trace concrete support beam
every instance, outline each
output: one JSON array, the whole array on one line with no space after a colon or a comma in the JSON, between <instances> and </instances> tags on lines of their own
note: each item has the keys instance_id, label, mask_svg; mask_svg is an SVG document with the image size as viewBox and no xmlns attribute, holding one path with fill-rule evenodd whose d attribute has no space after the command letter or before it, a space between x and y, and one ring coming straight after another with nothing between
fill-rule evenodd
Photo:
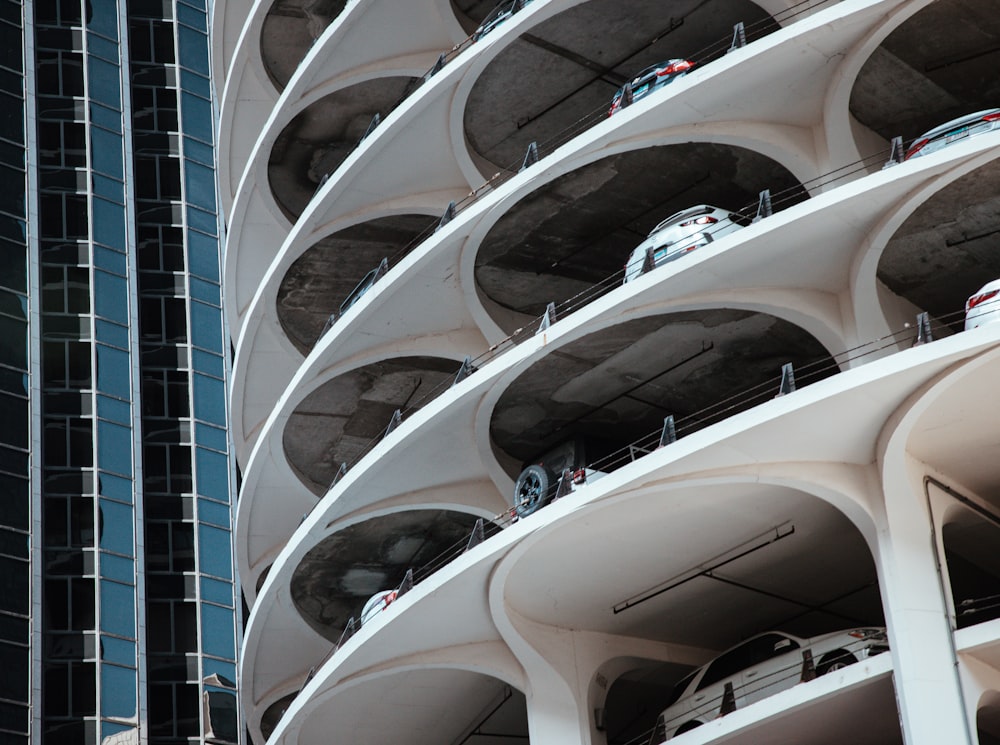
<instances>
[{"instance_id":1,"label":"concrete support beam","mask_svg":"<svg viewBox=\"0 0 1000 745\"><path fill-rule=\"evenodd\" d=\"M948 621L948 609L933 539L934 527L923 488L921 463L900 452L883 465L883 485L885 492L885 514L880 519L876 559L886 612L902 728L907 745L939 745L945 741L957 745L974 742L966 719L964 697L958 674L952 629Z\"/></svg>"}]
</instances>

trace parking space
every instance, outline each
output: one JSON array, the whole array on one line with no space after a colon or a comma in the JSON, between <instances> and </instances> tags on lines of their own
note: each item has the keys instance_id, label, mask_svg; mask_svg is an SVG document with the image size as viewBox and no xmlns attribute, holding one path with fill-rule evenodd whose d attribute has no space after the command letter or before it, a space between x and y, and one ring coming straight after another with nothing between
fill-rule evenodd
<instances>
[{"instance_id":1,"label":"parking space","mask_svg":"<svg viewBox=\"0 0 1000 745\"><path fill-rule=\"evenodd\" d=\"M536 26L506 46L476 81L464 113L466 139L474 152L500 169L520 163L530 142L566 141L581 121L606 114L616 91L642 69L671 58L702 60L709 51L722 52L732 38L734 23L743 22L757 35L778 27L761 8L747 0L717 0L709 4L698 0L679 0L668 5L652 0L594 0L574 6Z\"/></svg>"},{"instance_id":2,"label":"parking space","mask_svg":"<svg viewBox=\"0 0 1000 745\"><path fill-rule=\"evenodd\" d=\"M334 92L311 104L301 112L282 130L269 154L268 179L274 199L289 220L294 222L319 187L351 153L369 129L375 116L386 114L405 96L415 79L407 77L384 77L359 83Z\"/></svg>"},{"instance_id":3,"label":"parking space","mask_svg":"<svg viewBox=\"0 0 1000 745\"><path fill-rule=\"evenodd\" d=\"M365 603L376 593L397 588L402 584L408 570L419 569L435 561L468 538L477 518L455 511L433 510L410 510L381 516L353 524L330 535L311 549L295 569L291 582L291 597L302 618L318 633L336 644L353 618L352 630L359 628Z\"/></svg>"},{"instance_id":4,"label":"parking space","mask_svg":"<svg viewBox=\"0 0 1000 745\"><path fill-rule=\"evenodd\" d=\"M620 284L629 254L657 224L675 212L700 204L711 204L727 210L755 209L760 191L767 189L780 198L779 209L806 198L798 181L783 167L760 154L740 148L706 143L691 143L629 151L594 162L541 186L506 212L485 237L476 255L476 281L481 290L496 303L521 313L538 315L548 302L560 302L615 276Z\"/></svg>"},{"instance_id":5,"label":"parking space","mask_svg":"<svg viewBox=\"0 0 1000 745\"><path fill-rule=\"evenodd\" d=\"M265 69L272 82L279 91L283 89L313 43L346 6L346 0L324 0L320 2L310 2L306 0L275 0L268 11L263 24L260 41L260 50Z\"/></svg>"},{"instance_id":6,"label":"parking space","mask_svg":"<svg viewBox=\"0 0 1000 745\"><path fill-rule=\"evenodd\" d=\"M437 219L421 215L395 215L361 223L321 239L293 263L283 278L278 293L277 307L278 319L286 335L303 354L307 354L330 323L332 316L340 317L352 301L360 298L357 293L366 277L376 270L383 259L399 260L416 244L418 237L432 229Z\"/></svg>"},{"instance_id":7,"label":"parking space","mask_svg":"<svg viewBox=\"0 0 1000 745\"><path fill-rule=\"evenodd\" d=\"M529 461L565 441L582 435L596 441L586 463L599 470L612 470L630 461L628 446L646 438L644 445L655 445L665 416L673 415L685 434L718 420L773 397L778 393L782 366L789 362L799 369L803 382L832 375L838 368L818 342L792 324L764 314L722 309L658 315L629 321L589 335L553 351L514 381L499 399L490 424L493 447L517 463Z\"/></svg>"},{"instance_id":8,"label":"parking space","mask_svg":"<svg viewBox=\"0 0 1000 745\"><path fill-rule=\"evenodd\" d=\"M289 418L283 433L283 447L289 463L307 487L319 496L326 492L343 463L354 464L387 431L395 411L423 404L447 389L459 367L459 362L427 357L410 357L371 364L341 375L327 382L304 399Z\"/></svg>"},{"instance_id":9,"label":"parking space","mask_svg":"<svg viewBox=\"0 0 1000 745\"><path fill-rule=\"evenodd\" d=\"M965 300L984 285L1000 277L1000 252L996 249L1000 236L1000 163L992 162L944 187L924 203L900 226L886 246L878 266L878 277L889 289L910 301L956 331L963 330Z\"/></svg>"},{"instance_id":10,"label":"parking space","mask_svg":"<svg viewBox=\"0 0 1000 745\"><path fill-rule=\"evenodd\" d=\"M853 628L885 626L872 555L857 529L835 508L801 491L762 484L660 488L615 503L552 530L521 557L508 582L507 599L517 614L549 626L722 652L764 632L783 632L803 640ZM604 716L609 743L624 743L641 732L649 732L673 698L669 692L694 668L648 658L609 683ZM792 645L776 669L735 687L733 706L738 710L797 684L803 676L803 657ZM687 714L672 712L664 729L671 734L688 719L715 720L724 705L721 690L703 688L698 695L712 699L693 703ZM843 647L859 661L865 659L866 641L816 642L815 669L821 674L830 669L829 646ZM890 682L887 698L878 705L872 721L896 722L896 712ZM879 738L863 737L858 743L899 743L898 726L874 728ZM754 734L732 742L783 742L779 739L760 740L760 728ZM854 731L849 723L839 723L841 736Z\"/></svg>"}]
</instances>

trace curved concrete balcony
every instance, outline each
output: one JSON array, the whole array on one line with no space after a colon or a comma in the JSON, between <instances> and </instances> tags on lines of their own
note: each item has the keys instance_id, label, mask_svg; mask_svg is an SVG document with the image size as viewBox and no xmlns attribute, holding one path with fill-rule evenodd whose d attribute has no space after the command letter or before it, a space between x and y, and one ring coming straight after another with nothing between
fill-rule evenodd
<instances>
[{"instance_id":1,"label":"curved concrete balcony","mask_svg":"<svg viewBox=\"0 0 1000 745\"><path fill-rule=\"evenodd\" d=\"M602 666L622 655L693 666L755 629L778 625L779 619L819 612L826 620L807 628L878 623L881 604L874 590L875 566L884 574L893 560L885 542L885 517L924 499L919 483L926 472L954 481L983 498L1000 478L996 465L984 456L997 405L982 406L998 364L997 325L958 335L844 373L731 418L645 456L494 537L437 572L373 620L322 666L295 704L308 711L363 678L394 688L393 670L491 667L485 660L516 656L537 695L540 680L555 673L540 663L537 648L576 633L604 640L588 659L587 680L560 680L580 706ZM290 602L289 579L322 536L337 533L337 501L316 508L274 565L247 630L244 675L253 682L244 701L253 722L271 702L302 686L305 673L327 649ZM747 562L744 577L734 565L723 583L698 573L706 567L790 521L795 533ZM918 664L902 650L919 641L886 606L895 667ZM404 451L426 450L443 426L431 415L420 418ZM691 574L700 578L619 616L610 609ZM446 702L421 701L423 721L432 721ZM883 576L880 583L883 598L909 589ZM494 667L489 674L523 690L524 681ZM758 732L760 722L748 712L732 726ZM464 709L461 696L449 702L475 719L475 708ZM689 608L699 608L699 624L691 624ZM440 414L457 407L439 398ZM839 567L835 574L820 570L831 561ZM288 730L297 733L303 718Z\"/></svg>"},{"instance_id":2,"label":"curved concrete balcony","mask_svg":"<svg viewBox=\"0 0 1000 745\"><path fill-rule=\"evenodd\" d=\"M996 641L1000 468L995 461L1000 323L962 333L963 300L1000 272L995 243L1000 209L999 132L882 170L889 143L1000 100L994 73L1000 23L990 0L847 0L792 10L785 4L720 0L711 19L685 0L652 42L639 38L660 19L653 1L534 0L405 95L439 53L474 28L488 6L440 1L412 12L446 19L440 29L415 31L405 50L376 21L392 4L363 0L315 12L317 26L333 19L311 50L265 61L271 50L305 32L291 5L259 6L246 23L238 51L224 22L216 60L258 58L233 76L222 111L232 210L225 282L236 344L231 409L244 480L236 519L237 561L251 611L242 658L243 702L254 741L318 744L334 736L363 744L459 742L485 732L550 745L616 745L648 734L678 680L728 647L770 628L806 636L844 628L887 625L892 652L748 705L677 737L679 742L779 745L809 732L810 745L937 745L974 732L982 745L1000 737L1000 655ZM623 285L620 268L630 250L667 214L700 202L741 210L764 188L775 196L775 214ZM605 475L510 525L511 488L520 469L568 438L602 439L608 459L586 461ZM608 118L605 103L635 65L696 53L698 44L748 18L769 32ZM401 586L409 568L417 584L350 637L350 619L375 591ZM779 366L788 361L805 387L776 399ZM921 311L929 312L936 342L909 349ZM680 439L657 448L667 414L675 415ZM486 541L461 552L476 520L485 521ZM517 170L529 142L538 142L541 160ZM392 111L354 148L372 113ZM458 214L432 233L448 202L459 202Z\"/></svg>"},{"instance_id":3,"label":"curved concrete balcony","mask_svg":"<svg viewBox=\"0 0 1000 745\"><path fill-rule=\"evenodd\" d=\"M629 319L671 312L706 318L724 308L772 316L797 327L849 367L899 348L890 340L879 353L853 359L847 350L898 331L914 321L919 303L946 322L955 319L963 299L989 278L994 267L971 262L982 241L954 246L945 257L932 261L935 247L947 242L964 220L948 220L949 228L927 236L928 215L987 213L972 191L996 178L994 136L978 138L946 151L874 174L851 188L831 191L773 216L615 290L551 328L546 338L558 349L564 323L576 329L582 321L617 327ZM407 258L405 268L378 283L325 335L273 410L247 466L237 522L241 575L251 602L256 578L293 532L297 516L311 509L318 495L352 454L327 452L322 440L306 434L307 455L288 455L289 420L307 396L336 377L376 360L419 354L441 355L458 365L466 353L485 353L487 346L468 307L470 294L453 274L443 285L427 280L453 265L471 266L461 251L468 246L477 211L490 215L510 213L502 198L506 185L496 192L501 208L492 209L483 201L434 237L440 242ZM366 426L367 440L386 428L394 408L404 408L404 398L383 398L380 416ZM315 463L323 471L307 486L291 488L288 480L302 471L295 461ZM790 341L782 361L814 359L820 350ZM697 352L712 334L703 334L678 347L680 357ZM509 492L509 469L493 481L503 494ZM732 391L719 381L709 388L720 401ZM640 334L655 344L655 332L668 333L660 322ZM310 410L308 418L325 426L321 410ZM385 319L393 319L394 338L386 339ZM617 378L611 385L621 391L632 386ZM929 288L925 276L934 271L937 280ZM912 271L923 272L924 282L913 281ZM516 364L503 357L488 365ZM413 306L427 309L417 316L408 311ZM775 273L774 266L788 267L789 273ZM246 399L237 389L234 400ZM713 403L710 392L702 403Z\"/></svg>"},{"instance_id":4,"label":"curved concrete balcony","mask_svg":"<svg viewBox=\"0 0 1000 745\"><path fill-rule=\"evenodd\" d=\"M220 126L220 181L224 210L232 216L233 200L254 165L261 135L266 139L276 115L281 129L288 124L287 112L298 113L322 96L361 81L381 78L393 74L423 75L442 52L467 37L449 3L436 0L400 4L371 0L312 4L309 18L304 5L289 1L257 0L247 16L241 3L220 3L215 6L213 63L215 72L229 71L216 79L226 81L221 97ZM265 151L269 153L278 132L273 133ZM302 9L301 14L286 14L294 6ZM397 29L388 40L384 30ZM399 97L386 93L388 103Z\"/></svg>"},{"instance_id":5,"label":"curved concrete balcony","mask_svg":"<svg viewBox=\"0 0 1000 745\"><path fill-rule=\"evenodd\" d=\"M249 393L240 397L243 402L242 407L234 406L236 417L236 431L243 434L237 436L238 450L246 457L246 446L239 443L249 442L255 437L264 416L273 407L274 391L280 390L283 380L289 379L296 363L297 353L293 346L301 347L300 343L290 344L281 323L274 318L274 305L280 301L283 286L287 285L286 274L301 256L306 256L317 240L326 240L318 236L329 235L331 230L336 231L356 218L344 219L325 211L320 215L312 209L319 209L319 204L311 203L303 219L292 232L279 257L268 272L268 277L258 293L258 297L254 302L253 311L249 313L250 321L249 327L244 327L238 351L238 359L236 365L237 389ZM671 118L683 122L689 109L678 110L671 95L666 95L648 114L645 109L646 100L639 104L631 111L626 111L574 141L576 148L575 158L572 150L556 162L547 165L546 170L551 173L544 176L549 178L562 176L570 180L566 183L572 185L574 171L592 183L601 179L601 163L592 163L589 172L585 167L587 158L598 152L605 154L623 146L612 143L628 143L630 147L618 158L626 158L629 152L641 155L650 153L661 147L668 163L672 154L682 153L693 173L698 167L698 158L707 159L710 166L714 161L719 168L717 155L721 152L724 157L743 159L736 147L737 143L747 146L752 151L770 152L782 146L786 152L776 162L783 163L803 181L811 173L818 176L816 163L807 168L801 160L809 161L800 153L793 155L788 152L788 140L783 137L790 134L787 129L770 131L744 126L739 137L731 140L731 144L718 144L719 139L726 143L728 135L720 134L716 126L710 134L704 131L707 127L703 126L696 130L699 137L703 137L711 143L703 146L678 146L676 151L660 143L668 143L672 140L680 143L690 136L681 127L676 134L664 134L673 131L669 125ZM352 180L353 172L349 169L338 181L337 188L330 192L322 191L319 199L313 202L321 202L336 198L336 204L350 213L352 198L345 197L346 189L350 189L353 195L369 193L369 187L365 185L365 179L377 175L373 172L359 182ZM764 183L781 183L781 178L769 178L767 168L760 168L757 174L750 168L753 177L738 190L714 189L720 193L713 195L721 200L743 197L753 188ZM785 112L794 119L797 115L803 122L818 118L828 122L830 118L815 108L822 103L821 97L809 95L804 91L797 101L811 101L811 104L802 103L799 115L785 107ZM642 220L636 221L635 215L621 214L609 215L597 213L590 215L591 220L609 217L623 227L616 241L622 245L629 235L635 236L628 230L640 232ZM261 359L267 359L266 374L267 380L260 385L250 380L244 380L246 375L254 375L241 360L256 353ZM687 193L687 199L706 199L705 189L690 191L691 182L681 179L679 172L677 182L665 184L670 189L679 193L675 201L679 203ZM651 201L649 189L643 189L643 184L637 183L632 190L617 196L624 201L641 194L646 201ZM748 74L757 69L757 65L740 60L740 64L730 71L731 75ZM554 243L544 244L543 249L554 247L566 253L562 243L569 244L573 235L563 234ZM457 61L425 87L431 89L441 79L445 79L452 69L458 69L461 64ZM497 334L492 321L487 321L485 326L481 326L489 338L502 338L502 334ZM824 72L823 68L810 71L816 73L809 78L803 74L803 85L816 86L816 75ZM607 251L603 258L590 270L593 277L600 266L607 266L612 251ZM711 102L710 97L703 102L691 101L700 109L718 108L720 104ZM715 81L721 83L724 77L713 78L693 88L695 92L713 88L708 82ZM258 413L251 413L247 407L253 407L258 400L256 390L270 391L256 406ZM685 101L693 97L693 93L687 93L683 87L686 81L682 80L677 83L676 94L684 93ZM850 88L842 91L843 81L837 77L837 95L843 97L850 93ZM593 199L600 200L606 193L591 186L589 190ZM391 202L388 202L371 216L391 213ZM549 196L559 202L559 182L553 179L550 183L557 193ZM484 276L490 282L488 265L477 272L477 279ZM413 202L411 197L408 207L401 203L393 209L413 211ZM826 56L817 53L817 64L828 68ZM821 12L811 18L798 24L804 27L810 22L822 17ZM601 250L609 247L602 244L592 248L596 256L601 255ZM538 271L528 261L522 271ZM756 45L751 45L746 52L773 39L769 37ZM393 156L382 152L383 160L394 161ZM703 75L714 66L725 64L725 59L702 71ZM843 133L852 131L849 122L845 122ZM323 225L322 232L318 233L310 225ZM540 174L532 174L521 183L538 178ZM633 157L632 162L639 165L642 161L641 157ZM724 107L731 115L733 106L727 103ZM387 122L381 129L392 130L391 123ZM394 141L391 145L394 152L401 152ZM378 139L382 132L377 130L371 139ZM812 188L818 191L828 187L820 185ZM636 143L647 145L647 149L637 148ZM769 104L758 99L757 103L763 107ZM494 283L503 281L503 277L492 279ZM787 95L786 88L781 88L781 96ZM632 212L638 215L636 211L641 205L641 200ZM855 61L854 67L860 68L862 63ZM649 179L657 174L652 172L645 177ZM806 142L802 136L796 140L800 143ZM729 55L736 61L740 54ZM516 328L517 316L511 320ZM553 167L560 169L554 173L550 172ZM538 227L547 229L552 226L545 225ZM553 238L543 232L542 237ZM813 44L817 42L806 34ZM646 216L645 221L650 221L652 217ZM810 143L815 138L809 134ZM619 246L618 251L628 251ZM688 77L696 78L697 72ZM421 208L429 211L429 205ZM776 100L771 107L779 105ZM400 135L405 142L408 137ZM832 95L828 90L827 100ZM751 118L758 115L746 114ZM559 153L567 152L565 147ZM851 27L855 34L858 29ZM502 241L499 249L503 251ZM581 286L578 280L575 286ZM796 46L791 41L789 46ZM725 174L725 168L720 173ZM654 186L653 193L657 193Z\"/></svg>"}]
</instances>

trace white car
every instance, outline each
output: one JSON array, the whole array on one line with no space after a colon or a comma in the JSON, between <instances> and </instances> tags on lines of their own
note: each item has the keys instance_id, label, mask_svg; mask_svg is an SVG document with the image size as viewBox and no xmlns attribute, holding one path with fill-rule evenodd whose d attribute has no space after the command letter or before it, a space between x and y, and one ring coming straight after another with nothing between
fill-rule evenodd
<instances>
[{"instance_id":1,"label":"white car","mask_svg":"<svg viewBox=\"0 0 1000 745\"><path fill-rule=\"evenodd\" d=\"M729 703L738 709L793 686L802 681L803 651L811 652L816 674L821 675L889 650L885 628L873 627L839 631L807 639L802 639L783 632L772 631L755 636L723 653L713 661L689 674L676 685L667 707L660 715L657 728L668 740L719 716L727 684L732 684L734 700Z\"/></svg>"},{"instance_id":2,"label":"white car","mask_svg":"<svg viewBox=\"0 0 1000 745\"><path fill-rule=\"evenodd\" d=\"M750 220L733 212L708 205L698 205L672 215L655 227L644 242L638 245L631 253L626 264L624 282L633 281L647 270L675 260L696 249L750 224Z\"/></svg>"},{"instance_id":3,"label":"white car","mask_svg":"<svg viewBox=\"0 0 1000 745\"><path fill-rule=\"evenodd\" d=\"M1000 127L1000 109L995 108L981 111L959 117L943 124L925 133L916 139L907 151L905 159L926 155L969 137L984 134Z\"/></svg>"},{"instance_id":4,"label":"white car","mask_svg":"<svg viewBox=\"0 0 1000 745\"><path fill-rule=\"evenodd\" d=\"M965 311L965 330L973 329L986 324L1000 321L1000 297L997 297L1000 292L1000 279L988 283L966 300Z\"/></svg>"},{"instance_id":5,"label":"white car","mask_svg":"<svg viewBox=\"0 0 1000 745\"><path fill-rule=\"evenodd\" d=\"M390 605L397 597L398 591L395 589L380 591L372 596L366 603L361 613L360 620L360 624L363 625Z\"/></svg>"}]
</instances>

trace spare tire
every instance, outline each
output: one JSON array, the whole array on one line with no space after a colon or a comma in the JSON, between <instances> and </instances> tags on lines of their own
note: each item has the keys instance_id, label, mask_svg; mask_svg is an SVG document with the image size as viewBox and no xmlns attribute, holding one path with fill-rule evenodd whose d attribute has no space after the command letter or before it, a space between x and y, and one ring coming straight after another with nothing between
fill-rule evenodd
<instances>
[{"instance_id":1,"label":"spare tire","mask_svg":"<svg viewBox=\"0 0 1000 745\"><path fill-rule=\"evenodd\" d=\"M549 502L551 489L554 480L552 474L541 465L529 465L519 475L515 485L514 496L514 506L516 514L519 518L526 517Z\"/></svg>"}]
</instances>

